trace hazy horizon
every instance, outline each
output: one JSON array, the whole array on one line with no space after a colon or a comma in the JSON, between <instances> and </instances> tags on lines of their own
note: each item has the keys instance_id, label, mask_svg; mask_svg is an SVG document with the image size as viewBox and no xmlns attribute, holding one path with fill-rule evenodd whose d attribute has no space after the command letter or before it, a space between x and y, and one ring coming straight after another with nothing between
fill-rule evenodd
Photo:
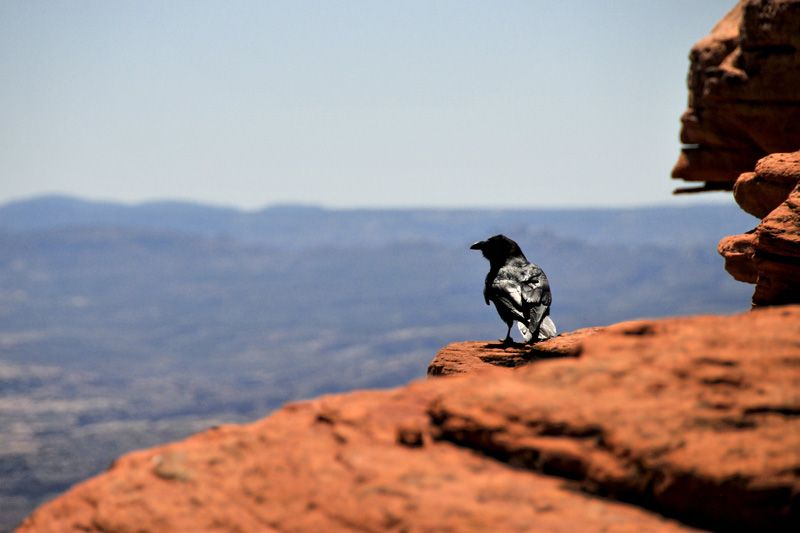
<instances>
[{"instance_id":1,"label":"hazy horizon","mask_svg":"<svg viewBox=\"0 0 800 533\"><path fill-rule=\"evenodd\" d=\"M323 202L314 203L299 201L289 201L250 206L241 206L232 204L216 203L212 200L185 198L149 198L128 200L112 198L94 198L82 195L56 192L45 192L0 200L0 208L11 205L45 199L61 199L100 204L134 207L162 204L179 204L217 209L228 209L248 213L252 213L273 208L302 208L336 211L363 210L367 211L394 210L422 210L469 211L473 210L500 211L550 210L555 211L586 210L633 210L699 206L736 205L731 193L726 191L712 191L704 194L680 195L672 195L661 201L640 204L606 205L595 204L585 205L568 204L562 205L445 205L419 204L397 205L328 205Z\"/></svg>"}]
</instances>

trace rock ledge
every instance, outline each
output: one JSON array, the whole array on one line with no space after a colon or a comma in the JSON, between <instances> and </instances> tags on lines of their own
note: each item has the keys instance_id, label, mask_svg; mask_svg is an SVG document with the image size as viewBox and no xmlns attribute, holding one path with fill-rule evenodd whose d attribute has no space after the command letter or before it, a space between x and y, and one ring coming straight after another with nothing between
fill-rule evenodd
<instances>
[{"instance_id":1,"label":"rock ledge","mask_svg":"<svg viewBox=\"0 0 800 533\"><path fill-rule=\"evenodd\" d=\"M707 316L626 323L608 327L580 340L579 356L542 360L517 368L486 368L478 373L421 381L393 391L361 391L293 404L254 424L212 429L182 441L122 456L107 472L81 484L43 506L24 522L18 532L240 531L691 531L701 527L721 531L759 530L792 531L800 519L800 306L771 307L729 317Z\"/></svg>"}]
</instances>

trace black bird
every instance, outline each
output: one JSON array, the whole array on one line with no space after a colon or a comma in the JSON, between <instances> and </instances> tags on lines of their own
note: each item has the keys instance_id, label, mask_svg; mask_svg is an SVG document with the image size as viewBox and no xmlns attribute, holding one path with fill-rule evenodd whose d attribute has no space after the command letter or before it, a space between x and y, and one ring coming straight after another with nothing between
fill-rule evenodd
<instances>
[{"instance_id":1,"label":"black bird","mask_svg":"<svg viewBox=\"0 0 800 533\"><path fill-rule=\"evenodd\" d=\"M490 270L485 279L484 294L486 304L493 302L500 317L508 326L507 336L502 342L506 345L513 343L510 333L513 322L517 321L519 330L528 343L551 338L556 336L556 327L549 315L552 299L549 283L543 271L536 265L529 262L516 242L502 235L496 235L486 240L475 243L469 248L480 251L490 263Z\"/></svg>"}]
</instances>

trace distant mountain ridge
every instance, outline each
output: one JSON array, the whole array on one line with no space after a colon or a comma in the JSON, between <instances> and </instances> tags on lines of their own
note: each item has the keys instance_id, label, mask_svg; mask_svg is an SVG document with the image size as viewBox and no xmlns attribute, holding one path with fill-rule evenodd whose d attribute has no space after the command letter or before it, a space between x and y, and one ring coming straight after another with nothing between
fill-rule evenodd
<instances>
[{"instance_id":1,"label":"distant mountain ridge","mask_svg":"<svg viewBox=\"0 0 800 533\"><path fill-rule=\"evenodd\" d=\"M689 245L715 243L724 236L751 229L755 220L734 206L710 204L693 206L589 209L574 208L564 209L535 208L527 209L443 209L435 208L383 209L332 209L310 206L278 205L252 212L185 202L157 202L129 205L119 203L97 202L62 196L44 196L0 205L0 230L11 231L80 226L114 226L157 229L215 237L288 249L356 245L380 246L400 242L426 242L460 246L465 240L482 238L494 233L507 232L512 234L546 230L561 236L595 244L626 244Z\"/></svg>"}]
</instances>

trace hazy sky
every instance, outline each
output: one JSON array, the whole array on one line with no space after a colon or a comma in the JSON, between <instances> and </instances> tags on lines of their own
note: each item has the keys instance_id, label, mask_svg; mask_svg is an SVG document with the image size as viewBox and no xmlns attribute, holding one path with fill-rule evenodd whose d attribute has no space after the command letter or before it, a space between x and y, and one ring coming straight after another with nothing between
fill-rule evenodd
<instances>
[{"instance_id":1,"label":"hazy sky","mask_svg":"<svg viewBox=\"0 0 800 533\"><path fill-rule=\"evenodd\" d=\"M679 152L679 118L685 108L689 48L735 5L736 0L500 1L201 1L0 0L0 203L46 193L65 193L89 198L133 202L158 199L181 199L250 208L279 203L307 203L338 207L364 206L535 207L652 205L688 201L669 195L678 183L668 177Z\"/></svg>"}]
</instances>

